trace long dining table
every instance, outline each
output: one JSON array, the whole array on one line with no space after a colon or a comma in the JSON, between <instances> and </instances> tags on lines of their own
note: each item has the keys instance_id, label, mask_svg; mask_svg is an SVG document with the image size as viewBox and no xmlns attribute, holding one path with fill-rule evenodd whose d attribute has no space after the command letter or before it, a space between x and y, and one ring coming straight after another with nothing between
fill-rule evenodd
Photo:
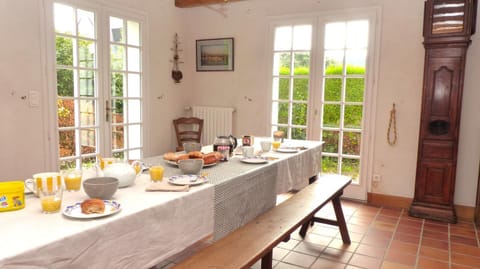
<instances>
[{"instance_id":1,"label":"long dining table","mask_svg":"<svg viewBox=\"0 0 480 269\"><path fill-rule=\"evenodd\" d=\"M268 162L260 164L243 163L240 155L235 155L226 162L202 169L201 174L207 177L208 183L190 187L189 192L146 192L145 188L150 182L148 173L138 175L133 186L119 189L113 198L121 204L122 209L117 213L103 218L77 219L65 216L61 213L51 214L41 214L39 199L31 195L26 195L26 207L21 210L0 213L0 268L149 268L201 240L211 237L216 241L276 205L276 195L294 189L298 190L308 185L309 179L318 174L320 168L322 141L313 141L287 140L281 146L290 149L298 149L298 151L286 153L271 151L264 153L260 152L259 141L269 138L255 138L256 152L267 158ZM147 165L161 165L165 168L164 177L182 174L176 165L167 164L160 155L143 159ZM87 198L83 191L64 193L63 206L69 205ZM201 152L212 151L212 146L205 146Z\"/></svg>"}]
</instances>

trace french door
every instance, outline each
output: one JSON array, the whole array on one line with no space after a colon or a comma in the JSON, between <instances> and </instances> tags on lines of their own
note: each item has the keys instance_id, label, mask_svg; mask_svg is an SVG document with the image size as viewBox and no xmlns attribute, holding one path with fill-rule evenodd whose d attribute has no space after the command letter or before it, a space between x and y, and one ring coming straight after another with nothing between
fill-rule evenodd
<instances>
[{"instance_id":1,"label":"french door","mask_svg":"<svg viewBox=\"0 0 480 269\"><path fill-rule=\"evenodd\" d=\"M102 9L78 7L63 3L53 3L53 17L55 33L56 102L59 162L61 169L94 165L98 155L110 156L122 159L138 159L142 157L142 123L142 82L143 78L142 65L141 21L133 19L110 15Z\"/></svg>"},{"instance_id":2,"label":"french door","mask_svg":"<svg viewBox=\"0 0 480 269\"><path fill-rule=\"evenodd\" d=\"M370 178L371 162L368 161L372 151L369 141L374 120L372 106L374 102L373 68L375 52L374 48L375 32L375 12L361 16L341 15L312 17L310 21L305 19L288 21L275 23L273 27L272 117L272 131L283 130L290 139L302 139L321 140L325 142L322 152L322 174L342 174L352 178L353 183L346 191L346 196L362 200L366 199L368 178Z\"/></svg>"}]
</instances>

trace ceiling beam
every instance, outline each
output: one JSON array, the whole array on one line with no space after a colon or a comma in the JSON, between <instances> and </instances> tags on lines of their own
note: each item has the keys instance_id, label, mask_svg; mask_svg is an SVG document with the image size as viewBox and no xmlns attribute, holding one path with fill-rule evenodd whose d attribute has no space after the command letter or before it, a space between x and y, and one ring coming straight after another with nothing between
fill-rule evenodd
<instances>
[{"instance_id":1,"label":"ceiling beam","mask_svg":"<svg viewBox=\"0 0 480 269\"><path fill-rule=\"evenodd\" d=\"M242 1L240 0L175 0L175 6L181 8L199 6L213 4L226 3L238 1Z\"/></svg>"}]
</instances>

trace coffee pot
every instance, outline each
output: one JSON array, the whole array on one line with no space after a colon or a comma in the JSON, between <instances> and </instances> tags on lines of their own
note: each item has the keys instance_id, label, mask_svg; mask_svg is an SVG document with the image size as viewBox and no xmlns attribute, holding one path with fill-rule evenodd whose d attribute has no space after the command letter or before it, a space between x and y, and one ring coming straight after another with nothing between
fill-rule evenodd
<instances>
[{"instance_id":1,"label":"coffee pot","mask_svg":"<svg viewBox=\"0 0 480 269\"><path fill-rule=\"evenodd\" d=\"M233 154L233 150L237 147L237 139L232 135L228 136L217 136L214 141L213 146L213 150L216 151L223 153L227 153L228 154L224 154L226 159Z\"/></svg>"}]
</instances>

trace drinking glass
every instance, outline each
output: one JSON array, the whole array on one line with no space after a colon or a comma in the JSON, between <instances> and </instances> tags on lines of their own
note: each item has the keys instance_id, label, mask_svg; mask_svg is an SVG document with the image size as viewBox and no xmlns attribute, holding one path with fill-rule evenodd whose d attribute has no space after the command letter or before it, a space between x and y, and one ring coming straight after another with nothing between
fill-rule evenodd
<instances>
[{"instance_id":1,"label":"drinking glass","mask_svg":"<svg viewBox=\"0 0 480 269\"><path fill-rule=\"evenodd\" d=\"M65 190L69 192L75 192L80 190L81 186L82 174L82 170L80 169L72 169L70 170L66 170L62 172L63 178L64 180Z\"/></svg>"},{"instance_id":2,"label":"drinking glass","mask_svg":"<svg viewBox=\"0 0 480 269\"><path fill-rule=\"evenodd\" d=\"M163 180L164 168L161 166L153 166L149 168L150 176L152 181L154 182L161 181Z\"/></svg>"},{"instance_id":3,"label":"drinking glass","mask_svg":"<svg viewBox=\"0 0 480 269\"><path fill-rule=\"evenodd\" d=\"M61 204L63 196L63 186L54 186L53 188L45 189L41 189L39 190L39 194L41 205L41 209L43 214L49 214L59 212L61 208Z\"/></svg>"}]
</instances>

